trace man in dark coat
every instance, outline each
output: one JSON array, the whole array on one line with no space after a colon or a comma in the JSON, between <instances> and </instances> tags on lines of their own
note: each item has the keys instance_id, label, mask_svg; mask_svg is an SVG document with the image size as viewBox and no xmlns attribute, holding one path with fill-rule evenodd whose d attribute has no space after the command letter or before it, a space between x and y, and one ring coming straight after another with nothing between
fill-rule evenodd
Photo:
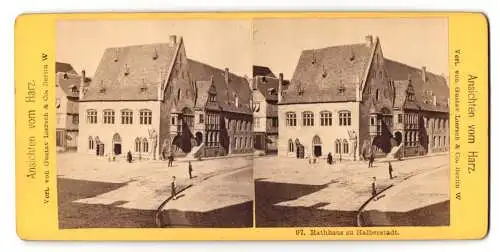
<instances>
[{"instance_id":1,"label":"man in dark coat","mask_svg":"<svg viewBox=\"0 0 500 252\"><path fill-rule=\"evenodd\" d=\"M388 164L388 168L389 174L391 181L393 178L393 174L392 176L393 168L391 163L389 160Z\"/></svg>"},{"instance_id":2,"label":"man in dark coat","mask_svg":"<svg viewBox=\"0 0 500 252\"><path fill-rule=\"evenodd\" d=\"M130 164L132 161L132 154L130 150L129 150L127 154L127 160Z\"/></svg>"},{"instance_id":3,"label":"man in dark coat","mask_svg":"<svg viewBox=\"0 0 500 252\"><path fill-rule=\"evenodd\" d=\"M173 152L172 154L171 152L168 158L168 167L172 167L174 158L173 156Z\"/></svg>"},{"instance_id":4,"label":"man in dark coat","mask_svg":"<svg viewBox=\"0 0 500 252\"><path fill-rule=\"evenodd\" d=\"M172 199L175 200L177 199L176 188L176 178L174 175L172 178L171 187L171 191Z\"/></svg>"},{"instance_id":5,"label":"man in dark coat","mask_svg":"<svg viewBox=\"0 0 500 252\"><path fill-rule=\"evenodd\" d=\"M189 178L192 179L192 170L193 172L191 161L188 161L188 168Z\"/></svg>"},{"instance_id":6,"label":"man in dark coat","mask_svg":"<svg viewBox=\"0 0 500 252\"><path fill-rule=\"evenodd\" d=\"M373 151L372 151L369 158L369 167L373 167L373 163L375 158L374 155Z\"/></svg>"},{"instance_id":7,"label":"man in dark coat","mask_svg":"<svg viewBox=\"0 0 500 252\"><path fill-rule=\"evenodd\" d=\"M373 180L371 185L372 187L372 197L375 197L377 193L376 188L376 177L373 177Z\"/></svg>"},{"instance_id":8,"label":"man in dark coat","mask_svg":"<svg viewBox=\"0 0 500 252\"><path fill-rule=\"evenodd\" d=\"M333 162L333 158L331 152L329 152L327 158L327 162L330 166Z\"/></svg>"}]
</instances>

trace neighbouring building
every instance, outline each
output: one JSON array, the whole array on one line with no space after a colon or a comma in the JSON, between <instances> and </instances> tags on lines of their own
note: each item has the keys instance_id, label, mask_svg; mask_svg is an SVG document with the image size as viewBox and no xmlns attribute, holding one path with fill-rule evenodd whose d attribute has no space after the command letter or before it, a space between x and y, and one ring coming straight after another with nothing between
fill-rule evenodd
<instances>
[{"instance_id":1,"label":"neighbouring building","mask_svg":"<svg viewBox=\"0 0 500 252\"><path fill-rule=\"evenodd\" d=\"M253 115L254 147L256 150L260 150L266 153L276 153L278 149L277 145L278 141L278 89L280 85L288 85L289 81L283 80L283 74L281 73L276 77L272 71L268 67L260 66L253 66L252 91L253 102L252 103Z\"/></svg>"},{"instance_id":2,"label":"neighbouring building","mask_svg":"<svg viewBox=\"0 0 500 252\"><path fill-rule=\"evenodd\" d=\"M244 82L236 75L229 73L228 68L224 71L209 67L211 71L197 71L197 62L187 59L183 38L172 35L168 43L138 45L106 49L96 71L91 85L87 88L81 86L80 99L80 137L78 143L78 151L101 155L113 154L118 155L131 151L135 158L148 159L164 158L171 154L184 155L203 150L203 155L222 155L247 151L242 143L249 140L243 136L250 135L243 128L251 119L248 83ZM247 91L241 88L245 84Z\"/></svg>"},{"instance_id":3,"label":"neighbouring building","mask_svg":"<svg viewBox=\"0 0 500 252\"><path fill-rule=\"evenodd\" d=\"M419 155L430 152L448 151L449 142L448 103L449 91L445 78L422 69L413 68L398 62L384 58L380 40L366 35L364 43L335 46L302 51L289 86L279 86L279 133L278 150L283 155L298 155L299 146L304 148L306 153L315 156L324 156L331 152L336 159L354 159L360 156L365 146L372 146L375 138L383 133L386 126L398 146L402 142L405 155ZM377 154L382 154L379 148L376 149Z\"/></svg>"},{"instance_id":4,"label":"neighbouring building","mask_svg":"<svg viewBox=\"0 0 500 252\"><path fill-rule=\"evenodd\" d=\"M77 147L79 131L79 91L81 85L88 87L89 79L85 77L85 74L79 75L69 63L56 62L56 141L56 146L58 151L76 151Z\"/></svg>"},{"instance_id":5,"label":"neighbouring building","mask_svg":"<svg viewBox=\"0 0 500 252\"><path fill-rule=\"evenodd\" d=\"M253 151L252 111L250 106L251 100L251 93L249 84L246 78L230 73L228 67L223 70L190 59L189 63L190 75L194 83L196 92L196 100L194 108L195 114L195 138L198 143L203 143L201 152L205 156L213 156L240 153L249 153Z\"/></svg>"}]
</instances>

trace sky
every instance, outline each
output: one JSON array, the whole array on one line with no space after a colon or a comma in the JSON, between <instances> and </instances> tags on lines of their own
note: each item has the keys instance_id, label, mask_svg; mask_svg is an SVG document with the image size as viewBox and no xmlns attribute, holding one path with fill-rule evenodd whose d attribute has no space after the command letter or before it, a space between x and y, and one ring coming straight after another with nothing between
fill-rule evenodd
<instances>
[{"instance_id":1,"label":"sky","mask_svg":"<svg viewBox=\"0 0 500 252\"><path fill-rule=\"evenodd\" d=\"M84 68L91 77L96 69L104 50L109 47L168 42L170 34L183 37L188 57L223 69L227 67L235 74L251 76L252 65L268 66L276 74L282 72L286 79L290 79L295 68L302 50L312 49L344 44L363 43L366 35L379 36L384 56L418 68L426 66L429 72L448 75L448 35L447 18L401 18L353 19L272 19L242 20L215 19L207 20L142 20L61 21L57 23L56 38L56 60L69 63L79 72Z\"/></svg>"},{"instance_id":2,"label":"sky","mask_svg":"<svg viewBox=\"0 0 500 252\"><path fill-rule=\"evenodd\" d=\"M254 22L253 31L253 56L255 64L269 66L273 72L283 72L285 79L291 79L302 50L315 49L338 45L360 43L364 43L366 35L371 35L375 38L379 36L384 57L392 59L419 68L426 65L428 71L438 74L448 75L448 35L447 18L420 18L416 19L402 18L379 18L377 19L274 19L258 20Z\"/></svg>"},{"instance_id":3,"label":"sky","mask_svg":"<svg viewBox=\"0 0 500 252\"><path fill-rule=\"evenodd\" d=\"M58 21L56 32L56 61L71 63L78 73L84 68L88 76L93 76L101 58L106 48L140 44L168 43L170 35L182 36L188 57L223 69L227 66L232 73L251 76L252 61L251 54L251 23L247 20L137 20L89 21L83 20L73 21Z\"/></svg>"}]
</instances>

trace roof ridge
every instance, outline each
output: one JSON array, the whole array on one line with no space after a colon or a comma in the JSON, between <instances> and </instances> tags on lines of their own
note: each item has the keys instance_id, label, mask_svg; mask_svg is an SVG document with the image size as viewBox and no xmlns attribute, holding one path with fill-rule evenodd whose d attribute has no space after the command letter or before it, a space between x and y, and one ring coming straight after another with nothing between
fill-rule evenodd
<instances>
[{"instance_id":1,"label":"roof ridge","mask_svg":"<svg viewBox=\"0 0 500 252\"><path fill-rule=\"evenodd\" d=\"M122 46L108 47L104 50L113 49L118 49L129 48L145 46L163 45L168 45L171 43L167 42L156 42L158 43L153 43L137 44Z\"/></svg>"},{"instance_id":2,"label":"roof ridge","mask_svg":"<svg viewBox=\"0 0 500 252\"><path fill-rule=\"evenodd\" d=\"M336 48L352 46L366 46L366 44L364 43L354 43L350 44L343 44L330 46L318 48L306 49L301 52L304 52L315 51L327 49Z\"/></svg>"},{"instance_id":3,"label":"roof ridge","mask_svg":"<svg viewBox=\"0 0 500 252\"><path fill-rule=\"evenodd\" d=\"M403 63L399 61L392 59L390 59L386 57L384 57L384 61L391 61L395 63L399 64L412 69L413 70L420 71L423 69L414 66L408 65L410 64ZM426 74L436 75L434 76L439 77L445 78L441 74L437 74L433 72L426 70Z\"/></svg>"}]
</instances>

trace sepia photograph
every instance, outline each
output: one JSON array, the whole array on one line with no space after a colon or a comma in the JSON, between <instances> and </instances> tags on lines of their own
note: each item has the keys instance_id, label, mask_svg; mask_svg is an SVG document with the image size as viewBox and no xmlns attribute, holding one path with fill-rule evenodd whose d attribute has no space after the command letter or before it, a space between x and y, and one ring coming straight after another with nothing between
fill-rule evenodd
<instances>
[{"instance_id":1,"label":"sepia photograph","mask_svg":"<svg viewBox=\"0 0 500 252\"><path fill-rule=\"evenodd\" d=\"M58 212L60 228L152 228L191 227L236 228L262 227L358 227L381 226L448 226L450 222L450 201L448 39L447 18L296 19L121 20L61 21L57 23L56 103L57 117L56 135L58 183Z\"/></svg>"},{"instance_id":2,"label":"sepia photograph","mask_svg":"<svg viewBox=\"0 0 500 252\"><path fill-rule=\"evenodd\" d=\"M232 228L253 227L253 146L251 72L251 22L247 20L113 20L61 21L56 24L56 79L58 206L59 225L60 229L83 228L132 228L209 227Z\"/></svg>"},{"instance_id":3,"label":"sepia photograph","mask_svg":"<svg viewBox=\"0 0 500 252\"><path fill-rule=\"evenodd\" d=\"M448 226L450 222L449 100L448 65L448 37L447 18L425 18L325 19L257 19L253 21L252 42L254 70L254 103L266 109L254 113L255 148L265 150L266 156L254 158L255 198L256 227L353 227L386 226Z\"/></svg>"}]
</instances>

